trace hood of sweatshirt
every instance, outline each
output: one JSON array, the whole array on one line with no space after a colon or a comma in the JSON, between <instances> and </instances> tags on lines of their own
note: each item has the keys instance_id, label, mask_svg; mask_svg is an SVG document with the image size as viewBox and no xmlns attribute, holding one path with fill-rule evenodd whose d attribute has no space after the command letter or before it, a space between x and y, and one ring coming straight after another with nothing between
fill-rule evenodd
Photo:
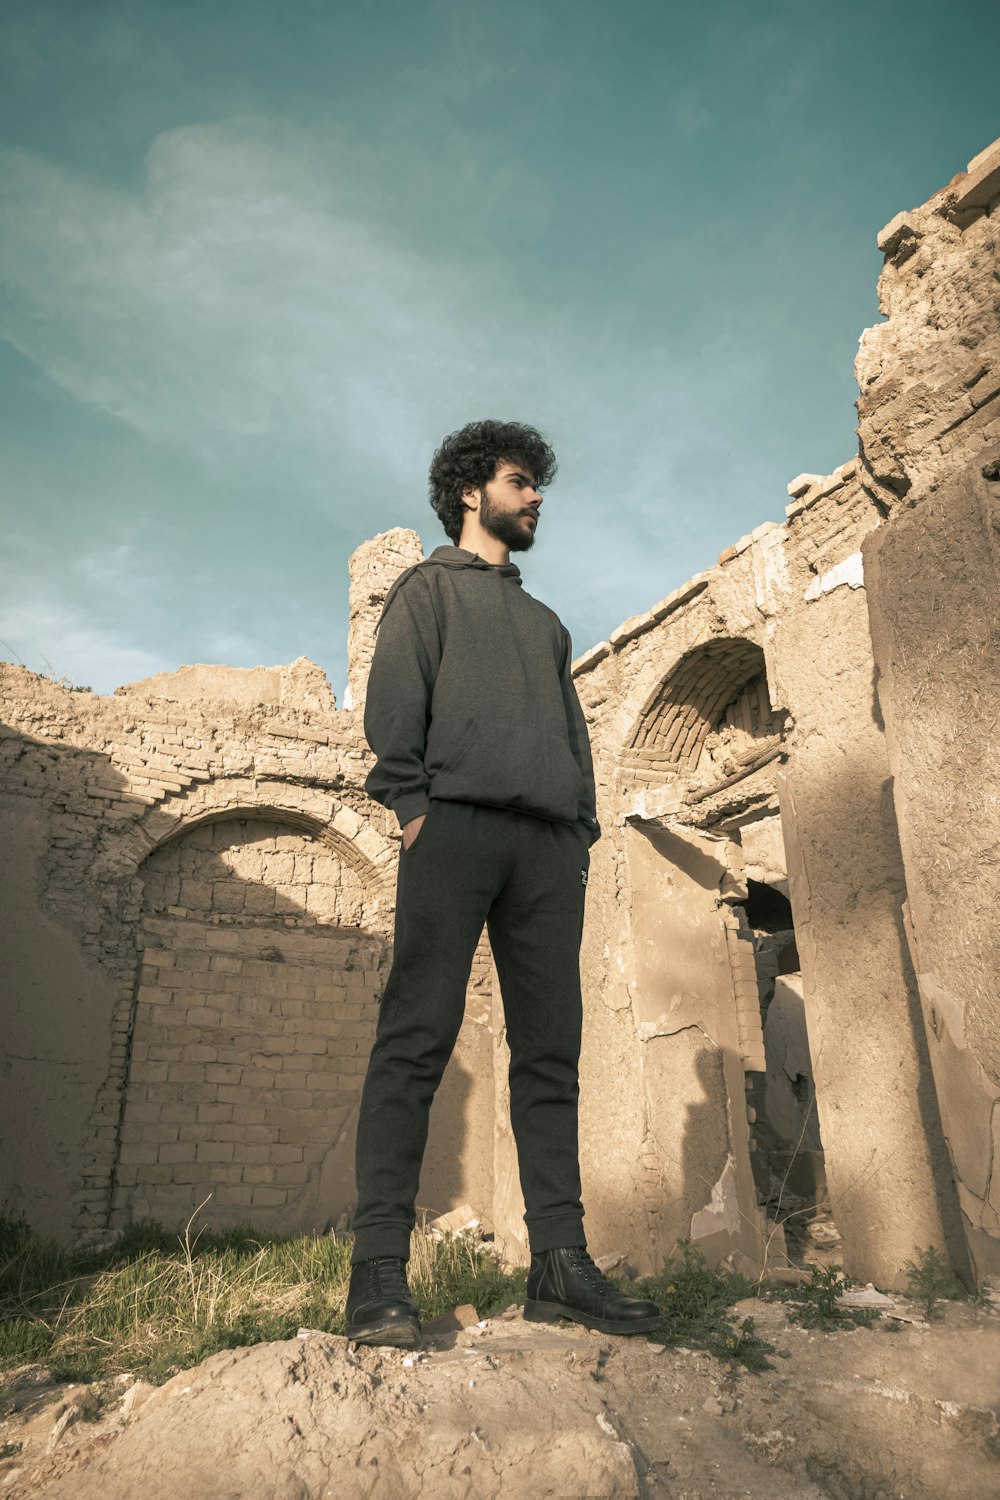
<instances>
[{"instance_id":1,"label":"hood of sweatshirt","mask_svg":"<svg viewBox=\"0 0 1000 1500\"><path fill-rule=\"evenodd\" d=\"M454 545L440 545L428 557L404 570L395 578L387 593L382 610L383 616L397 589L416 568L438 566L479 569L497 572L516 586L523 587L520 569L515 563L492 564L473 552Z\"/></svg>"},{"instance_id":2,"label":"hood of sweatshirt","mask_svg":"<svg viewBox=\"0 0 1000 1500\"><path fill-rule=\"evenodd\" d=\"M474 567L491 569L521 584L520 570L516 564L491 564L478 554L454 545L440 545L424 561L424 565L437 564L458 567Z\"/></svg>"}]
</instances>

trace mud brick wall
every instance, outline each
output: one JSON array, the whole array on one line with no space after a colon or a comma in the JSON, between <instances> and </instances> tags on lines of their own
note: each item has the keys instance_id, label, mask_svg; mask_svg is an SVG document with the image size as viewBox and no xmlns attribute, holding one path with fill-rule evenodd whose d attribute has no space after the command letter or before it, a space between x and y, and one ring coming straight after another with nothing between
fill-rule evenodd
<instances>
[{"instance_id":1,"label":"mud brick wall","mask_svg":"<svg viewBox=\"0 0 1000 1500\"><path fill-rule=\"evenodd\" d=\"M197 1207L207 1191L222 1205L243 1207L256 1224L303 1224L316 1204L316 1181L357 1101L378 1016L372 945L359 935L334 928L292 932L261 924L252 927L214 926L199 919L148 915L143 922L143 946L117 1175L118 1188L143 1214L172 1222Z\"/></svg>"}]
</instances>

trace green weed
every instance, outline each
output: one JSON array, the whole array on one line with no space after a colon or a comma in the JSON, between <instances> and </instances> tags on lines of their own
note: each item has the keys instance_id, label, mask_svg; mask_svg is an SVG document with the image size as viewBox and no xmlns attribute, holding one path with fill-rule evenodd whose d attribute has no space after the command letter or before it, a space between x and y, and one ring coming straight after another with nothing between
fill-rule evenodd
<instances>
[{"instance_id":1,"label":"green weed","mask_svg":"<svg viewBox=\"0 0 1000 1500\"><path fill-rule=\"evenodd\" d=\"M810 1267L810 1283L788 1289L785 1299L791 1303L788 1313L789 1318L805 1327L830 1330L848 1325L869 1325L881 1317L880 1309L844 1307L837 1305L836 1298L856 1283L842 1274L842 1267L834 1264L824 1267L814 1265Z\"/></svg>"},{"instance_id":2,"label":"green weed","mask_svg":"<svg viewBox=\"0 0 1000 1500\"><path fill-rule=\"evenodd\" d=\"M923 1301L925 1314L928 1320L939 1315L940 1310L935 1306L940 1299L956 1300L965 1296L965 1290L959 1282L948 1264L933 1245L923 1249L915 1248L916 1259L904 1262L909 1289L914 1299Z\"/></svg>"},{"instance_id":3,"label":"green weed","mask_svg":"<svg viewBox=\"0 0 1000 1500\"><path fill-rule=\"evenodd\" d=\"M457 1235L446 1234L442 1240L418 1232L412 1237L408 1277L422 1320L427 1321L463 1304L474 1305L481 1319L493 1316L507 1307L525 1300L526 1269L506 1270L493 1248L467 1230Z\"/></svg>"},{"instance_id":4,"label":"green weed","mask_svg":"<svg viewBox=\"0 0 1000 1500\"><path fill-rule=\"evenodd\" d=\"M753 1294L757 1284L738 1274L708 1268L703 1255L689 1240L681 1241L681 1255L668 1261L663 1271L636 1283L633 1294L656 1302L663 1314L662 1324L648 1335L649 1340L672 1345L703 1348L721 1360L755 1372L773 1367L767 1358L776 1348L756 1335L752 1317L744 1318L737 1329L728 1310L734 1302Z\"/></svg>"}]
</instances>

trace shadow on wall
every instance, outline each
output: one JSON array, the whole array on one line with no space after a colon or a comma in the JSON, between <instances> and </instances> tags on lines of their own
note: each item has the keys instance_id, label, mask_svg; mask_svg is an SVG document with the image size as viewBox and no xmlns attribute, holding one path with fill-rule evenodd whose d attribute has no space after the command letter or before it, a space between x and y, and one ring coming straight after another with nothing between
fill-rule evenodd
<instances>
[{"instance_id":1,"label":"shadow on wall","mask_svg":"<svg viewBox=\"0 0 1000 1500\"><path fill-rule=\"evenodd\" d=\"M115 870L115 831L123 812L132 820L143 805L124 807L113 789L124 780L105 754L31 735L5 724L0 727L0 988L3 999L0 1111L0 1209L25 1216L36 1230L71 1245L85 1228L103 1225L107 1210L108 1139L115 1129L118 1100L107 1097L112 1046L124 1046L124 1024L135 975L135 921L138 915L120 871L135 868L127 859ZM34 723L58 716L44 705L34 714Z\"/></svg>"},{"instance_id":2,"label":"shadow on wall","mask_svg":"<svg viewBox=\"0 0 1000 1500\"><path fill-rule=\"evenodd\" d=\"M247 1219L282 1233L346 1228L354 1198L354 1145L357 1110L387 970L384 940L349 924L365 898L361 876L326 847L271 818L228 818L201 824L153 853L143 866L142 957L114 1196L115 1222L135 1216L179 1226L210 1193L203 1220L215 1226ZM462 1192L460 1146L469 1094L469 1078L457 1064L442 1083L435 1114L447 1114L450 1160L435 1161L434 1187L447 1209Z\"/></svg>"},{"instance_id":3,"label":"shadow on wall","mask_svg":"<svg viewBox=\"0 0 1000 1500\"><path fill-rule=\"evenodd\" d=\"M797 932L809 934L801 950L806 1015L820 1129L824 1140L832 1209L847 1250L847 1266L895 1263L900 1275L903 1258L944 1233L950 1259L960 1276L970 1274L954 1176L943 1131L916 982L903 925L904 882L890 780L879 773L864 748L817 750L827 764L798 770L793 798L782 792L783 820L794 803L792 833L806 872L790 888ZM910 1182L926 1180L928 1162L936 1203L905 1197ZM787 789L793 778L785 771L778 780Z\"/></svg>"},{"instance_id":4,"label":"shadow on wall","mask_svg":"<svg viewBox=\"0 0 1000 1500\"><path fill-rule=\"evenodd\" d=\"M883 744L876 735L801 734L793 765L776 779L790 790L780 809L787 844L788 820L802 856L794 922L807 934L806 1003L832 1205L845 1241L849 1270L892 1279L917 1246L944 1239L958 1274L968 1269L953 1172L945 1144L923 1022L902 923L905 886ZM764 658L758 645L735 637L701 644L681 658L640 714L640 727L622 761L637 782L661 786L665 767L690 775L687 801L704 810L698 821L706 831L723 833L774 803L772 771L754 785L784 738L785 711L771 709ZM869 709L877 731L882 728L873 684L846 670L843 651L816 658L810 689L819 724L844 718L862 727ZM695 940L690 923L673 935L678 953L707 952L705 934ZM711 1015L713 987L708 979L692 986ZM691 796L693 783L721 774L709 790ZM677 870L697 878L676 855ZM736 1103L735 1074L729 1096Z\"/></svg>"},{"instance_id":5,"label":"shadow on wall","mask_svg":"<svg viewBox=\"0 0 1000 1500\"><path fill-rule=\"evenodd\" d=\"M353 1199L353 1121L387 966L385 936L361 926L363 862L338 861L334 849L299 826L259 820L253 809L181 832L136 865L146 842L136 826L152 797L125 799L125 779L107 755L9 731L0 732L0 982L5 1004L0 1102L0 1207L69 1245L106 1227L111 1191L116 1224L137 1211L179 1228L208 1194L222 1222L249 1218L278 1232L336 1222ZM446 1075L432 1121L430 1207L461 1201L465 1185L461 1157L470 1111L470 1079L458 1063ZM434 1154L434 1128L445 1138Z\"/></svg>"},{"instance_id":6,"label":"shadow on wall","mask_svg":"<svg viewBox=\"0 0 1000 1500\"><path fill-rule=\"evenodd\" d=\"M742 1065L731 1044L735 1041L732 987L725 932L717 902L722 869L717 848L699 832L641 823L625 832L631 898L631 948L634 973L630 1018L637 1041L635 1090L623 1096L633 1101L637 1118L630 1125L640 1139L638 1168L628 1193L638 1192L645 1231L636 1236L635 1265L643 1271L657 1269L683 1238L695 1236L711 1251L723 1242L723 1254L735 1247L741 1231L737 1186L730 1167L729 1093L734 1089L730 1073L738 1074L738 1103L743 1101ZM591 1172L601 1186L588 1211L606 1229L621 1218L625 1205L611 1202L613 1186L621 1177Z\"/></svg>"},{"instance_id":7,"label":"shadow on wall","mask_svg":"<svg viewBox=\"0 0 1000 1500\"><path fill-rule=\"evenodd\" d=\"M923 1021L903 930L901 868L889 783L877 775L865 748L833 746L810 751L812 764L798 769L794 836L809 863L809 876L792 889L797 921L807 933L803 962L809 1037L824 1144L830 1127L834 1145L829 1182L832 1206L851 1261L867 1264L901 1261L944 1231L955 1268L966 1264L954 1178L940 1121ZM707 1232L712 1211L728 1226L726 1200L738 1216L746 1185L748 1212L757 1192L745 1177L741 1148L734 1151L741 1194L730 1194L720 1175L726 1161L713 1137L725 1120L727 1099L741 1106L744 1080L733 1048L726 1046L732 1000L718 911L721 865L697 830L650 826L628 844L635 982L631 1013L639 1037L646 1134L655 1140L656 1154L643 1151L640 1174L650 1244L685 1232L685 1220ZM916 1163L926 1181L928 1159L936 1201L902 1200ZM702 1108L701 1089L714 1090L715 1107ZM708 1063L708 1048L716 1049L723 1078ZM818 909L808 891L823 888L823 904Z\"/></svg>"},{"instance_id":8,"label":"shadow on wall","mask_svg":"<svg viewBox=\"0 0 1000 1500\"><path fill-rule=\"evenodd\" d=\"M83 948L76 931L53 912L53 903L43 898L51 865L51 823L38 797L2 793L0 797L0 975L3 1021L0 1043L0 1210L25 1216L37 1231L67 1242L73 1240L76 1211L73 1199L80 1189L88 1127L96 1097L107 1079L112 1022L117 997L115 978Z\"/></svg>"}]
</instances>

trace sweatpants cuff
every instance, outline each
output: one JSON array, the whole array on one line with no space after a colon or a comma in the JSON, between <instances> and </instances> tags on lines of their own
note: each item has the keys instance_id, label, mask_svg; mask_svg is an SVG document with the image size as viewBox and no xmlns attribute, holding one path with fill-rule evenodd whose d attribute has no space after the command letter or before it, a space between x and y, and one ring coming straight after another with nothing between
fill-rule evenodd
<instances>
[{"instance_id":1,"label":"sweatpants cuff","mask_svg":"<svg viewBox=\"0 0 1000 1500\"><path fill-rule=\"evenodd\" d=\"M355 1230L355 1235L351 1264L355 1265L364 1260L379 1257L398 1257L408 1261L410 1254L410 1244L411 1232L405 1225L388 1223Z\"/></svg>"},{"instance_id":2,"label":"sweatpants cuff","mask_svg":"<svg viewBox=\"0 0 1000 1500\"><path fill-rule=\"evenodd\" d=\"M539 1254L545 1251L574 1246L587 1246L581 1216L571 1214L562 1216L530 1221L525 1217L529 1240L529 1249L532 1254Z\"/></svg>"}]
</instances>

